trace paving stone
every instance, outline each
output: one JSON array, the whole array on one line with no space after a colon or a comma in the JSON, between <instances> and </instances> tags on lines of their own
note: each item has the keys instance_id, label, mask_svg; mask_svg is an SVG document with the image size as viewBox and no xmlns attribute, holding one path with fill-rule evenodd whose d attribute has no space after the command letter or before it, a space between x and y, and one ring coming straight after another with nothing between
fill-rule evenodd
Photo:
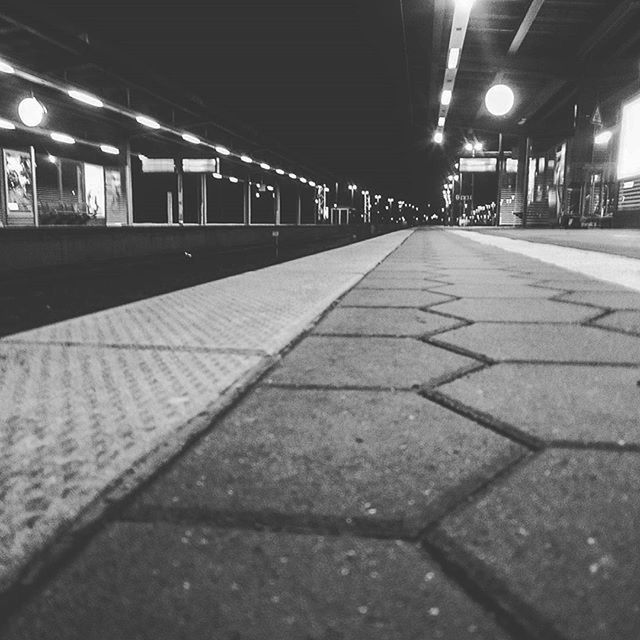
<instances>
[{"instance_id":1,"label":"paving stone","mask_svg":"<svg viewBox=\"0 0 640 640\"><path fill-rule=\"evenodd\" d=\"M428 638L450 640L509 640L495 622L440 571L433 561L414 546L403 542L235 531L154 523L150 524L116 524L110 527L8 627L4 640L112 640L116 638L143 640L279 639L422 640Z\"/></svg>"},{"instance_id":2,"label":"paving stone","mask_svg":"<svg viewBox=\"0 0 640 640\"><path fill-rule=\"evenodd\" d=\"M594 324L599 326L622 330L633 333L640 334L640 311L617 311L595 322Z\"/></svg>"},{"instance_id":3,"label":"paving stone","mask_svg":"<svg viewBox=\"0 0 640 640\"><path fill-rule=\"evenodd\" d=\"M629 293L622 287L618 287L611 283L603 281L585 278L581 279L576 278L570 274L565 278L557 278L542 280L535 283L547 287L562 289L569 291L594 291L610 293L617 291L624 293Z\"/></svg>"},{"instance_id":4,"label":"paving stone","mask_svg":"<svg viewBox=\"0 0 640 640\"><path fill-rule=\"evenodd\" d=\"M622 292L618 291L612 292L590 291L586 292L576 292L563 295L561 299L569 301L588 304L603 308L636 310L640 308L640 293L629 291Z\"/></svg>"},{"instance_id":5,"label":"paving stone","mask_svg":"<svg viewBox=\"0 0 640 640\"><path fill-rule=\"evenodd\" d=\"M451 331L437 336L433 341L457 346L499 360L524 360L537 361L610 363L614 364L625 363L633 364L640 363L640 339L633 336L617 334L596 328L583 326L531 324L526 323L514 324L499 324L476 323L476 324Z\"/></svg>"},{"instance_id":6,"label":"paving stone","mask_svg":"<svg viewBox=\"0 0 640 640\"><path fill-rule=\"evenodd\" d=\"M58 345L14 345L0 342L0 496L0 587L6 587L12 576L32 554L39 551L61 527L70 521L104 489L162 442L179 438L189 421L206 412L226 390L257 369L262 361L260 356L202 351L181 352L151 349L114 349L94 347L65 347Z\"/></svg>"},{"instance_id":7,"label":"paving stone","mask_svg":"<svg viewBox=\"0 0 640 640\"><path fill-rule=\"evenodd\" d=\"M506 298L510 299L517 298L550 298L558 293L556 290L534 287L523 284L516 284L510 285L503 282L495 283L488 281L471 283L467 284L465 279L465 284L458 284L440 288L439 293L465 298Z\"/></svg>"},{"instance_id":8,"label":"paving stone","mask_svg":"<svg viewBox=\"0 0 640 640\"><path fill-rule=\"evenodd\" d=\"M640 632L640 528L640 495L637 490L640 473L640 456L636 453L589 451L549 450L529 464L525 465L472 506L445 520L441 529L468 553L485 565L517 596L532 606L555 625L565 637L571 640L637 640Z\"/></svg>"},{"instance_id":9,"label":"paving stone","mask_svg":"<svg viewBox=\"0 0 640 640\"><path fill-rule=\"evenodd\" d=\"M342 520L349 518L391 523L394 528L414 534L441 513L442 509L524 454L525 450L512 442L413 393L330 390L299 390L259 387L196 446L138 497L129 512L134 514L145 506L229 513L242 512L300 514Z\"/></svg>"},{"instance_id":10,"label":"paving stone","mask_svg":"<svg viewBox=\"0 0 640 640\"><path fill-rule=\"evenodd\" d=\"M316 326L314 333L324 334L357 335L420 336L435 331L453 327L459 325L459 321L450 319L431 313L415 309L393 308L370 308L338 307Z\"/></svg>"},{"instance_id":11,"label":"paving stone","mask_svg":"<svg viewBox=\"0 0 640 640\"><path fill-rule=\"evenodd\" d=\"M446 395L546 440L580 441L640 444L640 394L637 383L640 379L640 368L551 365L515 365L501 364L461 378L439 388Z\"/></svg>"},{"instance_id":12,"label":"paving stone","mask_svg":"<svg viewBox=\"0 0 640 640\"><path fill-rule=\"evenodd\" d=\"M449 296L427 291L411 290L407 289L399 290L386 289L376 290L372 289L356 288L349 292L342 300L340 304L344 306L392 307L407 307L418 308L451 299Z\"/></svg>"},{"instance_id":13,"label":"paving stone","mask_svg":"<svg viewBox=\"0 0 640 640\"><path fill-rule=\"evenodd\" d=\"M364 288L369 289L418 289L422 290L448 283L424 278L397 278L379 277L374 271L373 275L365 277L357 286L358 289Z\"/></svg>"},{"instance_id":14,"label":"paving stone","mask_svg":"<svg viewBox=\"0 0 640 640\"><path fill-rule=\"evenodd\" d=\"M487 299L467 298L444 303L433 307L434 311L450 314L474 321L513 322L561 322L576 323L585 321L596 316L599 312L590 307L575 305L540 299L514 298L493 298Z\"/></svg>"},{"instance_id":15,"label":"paving stone","mask_svg":"<svg viewBox=\"0 0 640 640\"><path fill-rule=\"evenodd\" d=\"M410 388L416 385L424 385L443 376L476 364L474 360L411 338L354 338L309 336L284 358L281 366L273 370L268 379L272 384L316 385L335 387L349 386L358 387Z\"/></svg>"}]
</instances>

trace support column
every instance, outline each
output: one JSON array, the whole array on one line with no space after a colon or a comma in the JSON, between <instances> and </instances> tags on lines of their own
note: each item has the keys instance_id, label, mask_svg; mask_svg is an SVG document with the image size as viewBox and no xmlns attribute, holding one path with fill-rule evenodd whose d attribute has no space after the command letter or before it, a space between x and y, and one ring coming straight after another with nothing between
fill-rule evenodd
<instances>
[{"instance_id":1,"label":"support column","mask_svg":"<svg viewBox=\"0 0 640 640\"><path fill-rule=\"evenodd\" d=\"M126 213L126 225L133 225L133 205L132 182L131 155L130 143L127 141L125 149L125 181L127 210Z\"/></svg>"}]
</instances>

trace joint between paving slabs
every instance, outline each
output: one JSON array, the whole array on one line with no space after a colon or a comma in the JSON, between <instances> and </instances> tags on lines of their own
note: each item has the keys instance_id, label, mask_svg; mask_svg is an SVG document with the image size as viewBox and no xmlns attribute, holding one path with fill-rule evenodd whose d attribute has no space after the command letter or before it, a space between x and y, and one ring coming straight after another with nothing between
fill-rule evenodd
<instances>
[{"instance_id":1,"label":"joint between paving slabs","mask_svg":"<svg viewBox=\"0 0 640 640\"><path fill-rule=\"evenodd\" d=\"M516 640L568 640L546 619L518 596L482 562L455 543L450 537L440 530L435 530L422 537L421 544L426 553L437 562L444 573L464 590L467 595L485 610L494 615L497 623Z\"/></svg>"},{"instance_id":2,"label":"joint between paving slabs","mask_svg":"<svg viewBox=\"0 0 640 640\"><path fill-rule=\"evenodd\" d=\"M499 363L500 361L494 359L486 355L475 352L459 346L439 341L439 340L431 338L423 340L426 343L436 347L483 363L486 365L494 365ZM445 333L451 330L449 329L441 333Z\"/></svg>"}]
</instances>

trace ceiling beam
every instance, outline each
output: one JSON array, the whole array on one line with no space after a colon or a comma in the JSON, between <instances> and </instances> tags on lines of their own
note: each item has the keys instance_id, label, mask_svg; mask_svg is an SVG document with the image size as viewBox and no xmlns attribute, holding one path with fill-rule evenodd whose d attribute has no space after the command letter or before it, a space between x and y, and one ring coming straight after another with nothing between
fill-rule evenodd
<instances>
[{"instance_id":1,"label":"ceiling beam","mask_svg":"<svg viewBox=\"0 0 640 640\"><path fill-rule=\"evenodd\" d=\"M517 31L508 51L509 55L515 55L519 50L523 42L530 30L537 16L545 1L546 0L532 0L532 1L526 14Z\"/></svg>"}]
</instances>

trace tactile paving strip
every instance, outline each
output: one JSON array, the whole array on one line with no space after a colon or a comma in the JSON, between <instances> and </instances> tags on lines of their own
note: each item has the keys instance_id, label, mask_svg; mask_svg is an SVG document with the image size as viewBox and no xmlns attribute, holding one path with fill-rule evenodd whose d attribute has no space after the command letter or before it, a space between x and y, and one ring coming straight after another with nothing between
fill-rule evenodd
<instances>
[{"instance_id":1,"label":"tactile paving strip","mask_svg":"<svg viewBox=\"0 0 640 640\"><path fill-rule=\"evenodd\" d=\"M150 349L135 350L51 345L5 345L0 345L0 403L3 427L0 431L0 586L4 575L10 575L62 525L74 516L109 484L165 439L174 435L193 417L205 411L211 402L261 361L261 356L191 351L187 352Z\"/></svg>"}]
</instances>

